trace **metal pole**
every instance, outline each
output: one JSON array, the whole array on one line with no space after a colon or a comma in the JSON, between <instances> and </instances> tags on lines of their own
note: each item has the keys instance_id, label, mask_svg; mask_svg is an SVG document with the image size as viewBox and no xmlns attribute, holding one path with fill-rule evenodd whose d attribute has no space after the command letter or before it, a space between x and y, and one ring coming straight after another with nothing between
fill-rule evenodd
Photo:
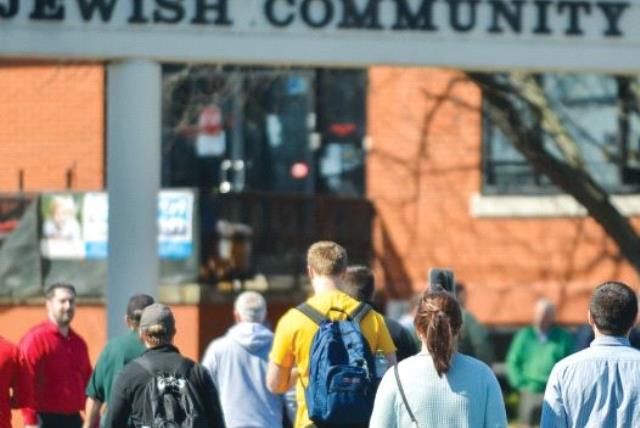
<instances>
[{"instance_id":1,"label":"metal pole","mask_svg":"<svg viewBox=\"0 0 640 428\"><path fill-rule=\"evenodd\" d=\"M145 293L157 298L159 281L159 260L157 250L157 197L160 186L161 150L161 66L157 63L145 60L129 60L108 64L107 71L107 184L109 195L109 236L107 292L108 334L109 338L127 331L123 319L128 300L132 294Z\"/></svg>"}]
</instances>

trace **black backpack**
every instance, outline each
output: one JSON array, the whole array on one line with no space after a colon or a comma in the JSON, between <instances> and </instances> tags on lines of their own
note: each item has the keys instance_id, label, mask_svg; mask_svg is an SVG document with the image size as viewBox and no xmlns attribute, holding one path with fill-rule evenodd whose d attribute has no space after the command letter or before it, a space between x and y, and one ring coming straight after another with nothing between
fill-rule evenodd
<instances>
[{"instance_id":1,"label":"black backpack","mask_svg":"<svg viewBox=\"0 0 640 428\"><path fill-rule=\"evenodd\" d=\"M192 364L189 360L184 359L172 372L160 371L154 368L151 361L143 356L136 361L151 375L151 379L146 384L143 391L145 407L145 420L147 424L151 423L150 428L196 428L207 427L206 417L203 411L202 404L194 387L185 376Z\"/></svg>"}]
</instances>

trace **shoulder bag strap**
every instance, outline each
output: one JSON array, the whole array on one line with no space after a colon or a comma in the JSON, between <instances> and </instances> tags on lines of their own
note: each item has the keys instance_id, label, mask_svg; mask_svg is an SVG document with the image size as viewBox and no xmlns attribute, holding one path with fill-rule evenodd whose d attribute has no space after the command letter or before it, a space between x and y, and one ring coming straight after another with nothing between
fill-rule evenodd
<instances>
[{"instance_id":1,"label":"shoulder bag strap","mask_svg":"<svg viewBox=\"0 0 640 428\"><path fill-rule=\"evenodd\" d=\"M393 365L393 367L396 381L401 397L414 426L414 427L419 428L419 425L410 407L404 391L401 383L397 366L397 363Z\"/></svg>"}]
</instances>

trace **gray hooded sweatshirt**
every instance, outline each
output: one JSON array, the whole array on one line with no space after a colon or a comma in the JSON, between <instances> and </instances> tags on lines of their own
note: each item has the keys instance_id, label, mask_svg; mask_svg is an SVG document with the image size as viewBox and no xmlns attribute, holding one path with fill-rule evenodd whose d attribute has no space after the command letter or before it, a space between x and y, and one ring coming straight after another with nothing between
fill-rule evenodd
<instances>
[{"instance_id":1,"label":"gray hooded sweatshirt","mask_svg":"<svg viewBox=\"0 0 640 428\"><path fill-rule=\"evenodd\" d=\"M273 341L273 333L262 324L246 322L241 322L229 329L226 335L211 342L204 355L202 364L209 372L218 390L227 428L282 428L283 398L268 391L266 384L266 376L269 352Z\"/></svg>"}]
</instances>

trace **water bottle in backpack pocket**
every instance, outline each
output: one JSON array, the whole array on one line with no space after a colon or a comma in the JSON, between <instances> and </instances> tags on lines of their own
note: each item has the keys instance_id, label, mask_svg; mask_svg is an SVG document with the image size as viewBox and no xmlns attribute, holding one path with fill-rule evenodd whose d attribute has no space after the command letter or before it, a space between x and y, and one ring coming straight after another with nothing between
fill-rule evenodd
<instances>
[{"instance_id":1,"label":"water bottle in backpack pocket","mask_svg":"<svg viewBox=\"0 0 640 428\"><path fill-rule=\"evenodd\" d=\"M387 360L386 356L382 350L378 350L375 354L375 359L377 379L379 384L382 378L386 372L389 366L388 360Z\"/></svg>"},{"instance_id":2,"label":"water bottle in backpack pocket","mask_svg":"<svg viewBox=\"0 0 640 428\"><path fill-rule=\"evenodd\" d=\"M372 412L377 383L375 360L368 343L360 328L360 322L372 307L362 302L351 314L347 314L347 319L333 321L304 302L297 308L320 326L313 337L310 354L309 379L305 389L305 396L309 417L315 424L335 424L339 425L354 424L367 424ZM333 307L332 310L342 311Z\"/></svg>"}]
</instances>

